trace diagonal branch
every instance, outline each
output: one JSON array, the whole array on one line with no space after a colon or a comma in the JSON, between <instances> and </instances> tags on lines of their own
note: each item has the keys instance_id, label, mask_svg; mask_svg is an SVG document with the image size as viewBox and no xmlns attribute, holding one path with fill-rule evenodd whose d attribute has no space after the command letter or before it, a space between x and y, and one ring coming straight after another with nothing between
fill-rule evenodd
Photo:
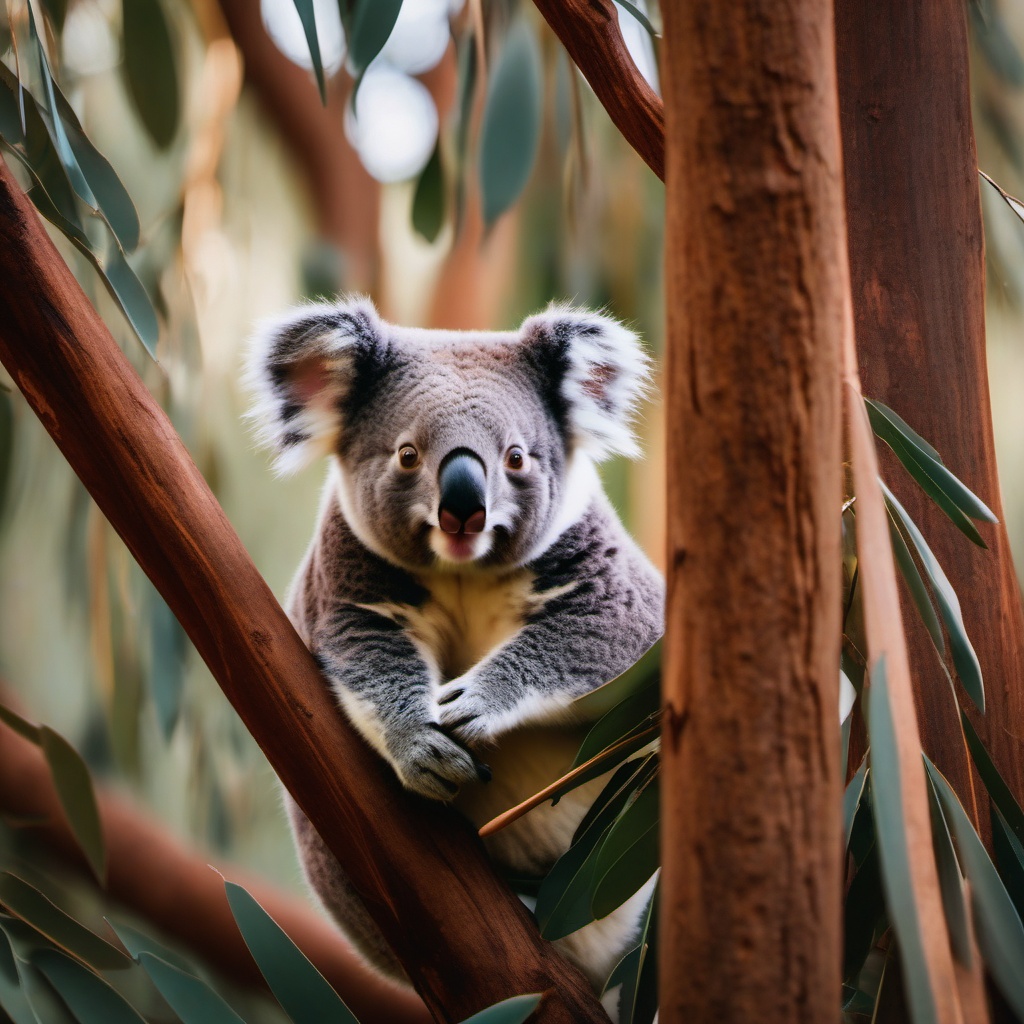
<instances>
[{"instance_id":1,"label":"diagonal branch","mask_svg":"<svg viewBox=\"0 0 1024 1024\"><path fill-rule=\"evenodd\" d=\"M4 165L0 165L0 359L101 509L175 613L225 693L294 798L342 864L365 905L433 1014L440 1020L459 1020L504 997L551 989L537 1020L566 1022L607 1020L585 979L541 939L525 908L497 878L467 822L450 809L406 795L386 766L343 721L314 662L254 565L168 420L123 355L50 240L26 196Z\"/></svg>"},{"instance_id":2,"label":"diagonal branch","mask_svg":"<svg viewBox=\"0 0 1024 1024\"><path fill-rule=\"evenodd\" d=\"M618 23L618 16L612 0L535 0L535 4L587 80L619 131L659 178L664 179L664 110L662 101L638 71L625 45Z\"/></svg>"}]
</instances>

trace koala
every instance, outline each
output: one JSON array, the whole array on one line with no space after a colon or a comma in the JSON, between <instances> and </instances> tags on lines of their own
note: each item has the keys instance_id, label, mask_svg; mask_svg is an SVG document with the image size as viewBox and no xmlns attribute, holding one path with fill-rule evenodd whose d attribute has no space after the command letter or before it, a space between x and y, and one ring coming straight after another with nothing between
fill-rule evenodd
<instances>
[{"instance_id":1,"label":"koala","mask_svg":"<svg viewBox=\"0 0 1024 1024\"><path fill-rule=\"evenodd\" d=\"M366 299L302 307L264 326L254 341L249 369L263 440L276 451L278 470L289 472L327 455L330 465L314 537L291 589L286 608L351 723L387 762L405 787L434 800L452 802L478 826L567 772L588 727L573 702L625 670L652 646L663 630L664 583L623 527L601 487L594 463L613 453L636 454L630 422L647 382L648 361L635 335L605 315L557 306L527 319L517 331L483 333L412 329L385 323ZM508 875L541 877L570 845L573 833L606 779L599 779L550 804L536 809L486 841L497 867ZM401 977L401 969L338 864L297 806L287 800L300 858L311 887L363 955L383 972ZM616 912L559 941L598 989L631 943L646 895L643 891Z\"/></svg>"}]
</instances>

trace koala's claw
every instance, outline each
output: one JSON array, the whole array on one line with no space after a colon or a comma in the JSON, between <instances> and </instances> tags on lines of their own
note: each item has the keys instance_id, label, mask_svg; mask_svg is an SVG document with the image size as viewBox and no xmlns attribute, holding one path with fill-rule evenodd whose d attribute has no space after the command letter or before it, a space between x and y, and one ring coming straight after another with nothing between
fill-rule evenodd
<instances>
[{"instance_id":1,"label":"koala's claw","mask_svg":"<svg viewBox=\"0 0 1024 1024\"><path fill-rule=\"evenodd\" d=\"M462 784L480 776L479 763L469 751L433 723L427 723L425 727L403 737L401 741L392 744L389 751L392 764L405 787L430 798L448 802L457 794Z\"/></svg>"},{"instance_id":2,"label":"koala's claw","mask_svg":"<svg viewBox=\"0 0 1024 1024\"><path fill-rule=\"evenodd\" d=\"M438 709L440 721L443 728L458 741L471 744L493 740L492 719L492 711L484 695L477 686L468 683L455 685L449 690L445 690L438 699Z\"/></svg>"}]
</instances>

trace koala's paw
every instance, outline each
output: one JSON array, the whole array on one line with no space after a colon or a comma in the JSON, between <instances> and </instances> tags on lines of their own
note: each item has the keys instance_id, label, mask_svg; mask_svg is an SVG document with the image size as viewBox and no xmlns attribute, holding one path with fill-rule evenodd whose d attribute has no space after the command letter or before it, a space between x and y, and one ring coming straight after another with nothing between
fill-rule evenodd
<instances>
[{"instance_id":1,"label":"koala's paw","mask_svg":"<svg viewBox=\"0 0 1024 1024\"><path fill-rule=\"evenodd\" d=\"M468 673L442 686L437 701L440 721L445 730L457 739L467 744L486 743L494 739L501 731L501 715L495 713L493 697L485 692L479 681Z\"/></svg>"},{"instance_id":2,"label":"koala's paw","mask_svg":"<svg viewBox=\"0 0 1024 1024\"><path fill-rule=\"evenodd\" d=\"M456 740L452 738L436 723L424 723L422 728L402 736L399 741L388 744L389 758L400 780L405 787L427 797L448 802L455 797L463 783L473 780L490 781L490 771Z\"/></svg>"}]
</instances>

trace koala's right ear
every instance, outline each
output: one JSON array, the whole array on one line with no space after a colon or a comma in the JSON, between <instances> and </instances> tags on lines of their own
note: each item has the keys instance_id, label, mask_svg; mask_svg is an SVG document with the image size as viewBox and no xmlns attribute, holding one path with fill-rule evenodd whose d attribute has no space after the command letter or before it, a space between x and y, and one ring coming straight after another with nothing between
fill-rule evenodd
<instances>
[{"instance_id":1,"label":"koala's right ear","mask_svg":"<svg viewBox=\"0 0 1024 1024\"><path fill-rule=\"evenodd\" d=\"M246 381L256 400L248 416L258 423L259 440L276 452L275 467L280 474L294 472L336 448L341 428L341 408L351 391L360 368L378 361L387 345L380 320L370 300L358 299L334 304L312 304L290 311L287 315L263 323L254 335L247 362Z\"/></svg>"}]
</instances>

